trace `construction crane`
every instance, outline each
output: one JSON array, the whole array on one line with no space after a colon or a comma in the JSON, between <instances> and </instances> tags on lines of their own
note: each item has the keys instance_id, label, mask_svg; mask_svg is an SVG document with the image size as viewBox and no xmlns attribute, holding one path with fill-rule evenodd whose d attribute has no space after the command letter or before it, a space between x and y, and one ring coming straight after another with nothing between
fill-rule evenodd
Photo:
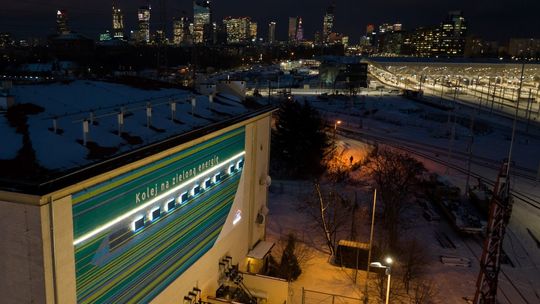
<instances>
[{"instance_id":1,"label":"construction crane","mask_svg":"<svg viewBox=\"0 0 540 304\"><path fill-rule=\"evenodd\" d=\"M473 304L497 304L497 299L498 277L500 271L501 259L503 252L503 242L506 229L511 215L513 202L512 198L510 194L509 161L506 160L503 164L494 187L493 194L490 205L486 237L484 243L483 251L480 263L480 270L477 281L477 287Z\"/></svg>"}]
</instances>

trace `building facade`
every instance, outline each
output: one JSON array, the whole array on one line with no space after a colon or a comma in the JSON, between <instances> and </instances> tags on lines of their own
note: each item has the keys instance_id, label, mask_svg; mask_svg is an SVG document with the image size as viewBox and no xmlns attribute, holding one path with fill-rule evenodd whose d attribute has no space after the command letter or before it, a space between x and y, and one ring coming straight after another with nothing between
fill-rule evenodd
<instances>
[{"instance_id":1,"label":"building facade","mask_svg":"<svg viewBox=\"0 0 540 304\"><path fill-rule=\"evenodd\" d=\"M276 30L276 22L273 21L269 23L268 34L268 42L269 44L273 44L276 42L276 38L275 34Z\"/></svg>"},{"instance_id":2,"label":"building facade","mask_svg":"<svg viewBox=\"0 0 540 304\"><path fill-rule=\"evenodd\" d=\"M151 11L151 7L150 5L147 5L139 7L138 12L138 37L137 42L142 43L150 43L150 25Z\"/></svg>"},{"instance_id":3,"label":"building facade","mask_svg":"<svg viewBox=\"0 0 540 304\"><path fill-rule=\"evenodd\" d=\"M334 13L335 7L333 4L327 8L326 13L324 16L323 21L323 26L322 37L323 43L327 44L329 43L330 35L332 34L334 25Z\"/></svg>"},{"instance_id":4,"label":"building facade","mask_svg":"<svg viewBox=\"0 0 540 304\"><path fill-rule=\"evenodd\" d=\"M120 8L113 6L112 9L112 18L113 38L122 39L124 39L124 17L122 12Z\"/></svg>"},{"instance_id":5,"label":"building facade","mask_svg":"<svg viewBox=\"0 0 540 304\"><path fill-rule=\"evenodd\" d=\"M211 24L211 1L207 0L197 0L193 2L193 37L194 43L200 44L205 42L205 36L209 36L209 31Z\"/></svg>"},{"instance_id":6,"label":"building facade","mask_svg":"<svg viewBox=\"0 0 540 304\"><path fill-rule=\"evenodd\" d=\"M264 218L266 211L270 133L270 111L266 109L253 113L219 128L208 129L197 136L176 137L132 154L71 173L31 190L21 191L0 191L0 214L7 215L0 222L4 237L0 238L0 257L3 263L3 276L10 279L0 283L0 290L4 303L174 303L188 299L195 292L203 297L213 297L223 282L224 271L223 260L232 261L242 271L249 271L253 264L247 254L264 239ZM283 303L283 298L267 299L269 303Z\"/></svg>"}]
</instances>

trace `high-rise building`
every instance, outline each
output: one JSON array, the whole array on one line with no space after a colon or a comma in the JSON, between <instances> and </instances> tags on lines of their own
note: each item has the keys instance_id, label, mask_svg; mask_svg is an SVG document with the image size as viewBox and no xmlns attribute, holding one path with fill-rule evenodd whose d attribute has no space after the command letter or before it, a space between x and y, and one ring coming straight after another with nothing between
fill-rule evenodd
<instances>
[{"instance_id":1,"label":"high-rise building","mask_svg":"<svg viewBox=\"0 0 540 304\"><path fill-rule=\"evenodd\" d=\"M289 17L288 32L288 41L291 42L296 42L297 33L298 17Z\"/></svg>"},{"instance_id":2,"label":"high-rise building","mask_svg":"<svg viewBox=\"0 0 540 304\"><path fill-rule=\"evenodd\" d=\"M249 26L249 39L253 42L255 42L257 39L257 31L258 27L256 22L251 22Z\"/></svg>"},{"instance_id":3,"label":"high-rise building","mask_svg":"<svg viewBox=\"0 0 540 304\"><path fill-rule=\"evenodd\" d=\"M398 31L402 31L403 27L401 23L395 23L393 26L393 30L394 32Z\"/></svg>"},{"instance_id":4,"label":"high-rise building","mask_svg":"<svg viewBox=\"0 0 540 304\"><path fill-rule=\"evenodd\" d=\"M57 11L56 17L57 33L59 35L63 35L71 33L68 26L68 22L66 10L60 9L58 10Z\"/></svg>"},{"instance_id":5,"label":"high-rise building","mask_svg":"<svg viewBox=\"0 0 540 304\"><path fill-rule=\"evenodd\" d=\"M453 57L458 56L463 56L465 47L465 41L467 30L467 25L461 11L450 11L445 21L441 24L440 28L441 32L440 51L441 55Z\"/></svg>"},{"instance_id":6,"label":"high-rise building","mask_svg":"<svg viewBox=\"0 0 540 304\"><path fill-rule=\"evenodd\" d=\"M182 17L178 18L173 19L173 44L178 46L178 45L189 42L188 41L189 31L189 21L187 17Z\"/></svg>"},{"instance_id":7,"label":"high-rise building","mask_svg":"<svg viewBox=\"0 0 540 304\"><path fill-rule=\"evenodd\" d=\"M123 39L124 37L124 26L123 13L122 13L120 8L118 8L113 5L112 10L112 19L113 33L113 37L119 39Z\"/></svg>"},{"instance_id":8,"label":"high-rise building","mask_svg":"<svg viewBox=\"0 0 540 304\"><path fill-rule=\"evenodd\" d=\"M303 23L302 18L300 17L298 17L298 22L297 26L296 39L297 42L300 42L304 40Z\"/></svg>"},{"instance_id":9,"label":"high-rise building","mask_svg":"<svg viewBox=\"0 0 540 304\"><path fill-rule=\"evenodd\" d=\"M223 22L226 28L227 36L227 44L247 43L250 38L250 33L251 19L248 17L240 17L238 18L228 17L223 20Z\"/></svg>"},{"instance_id":10,"label":"high-rise building","mask_svg":"<svg viewBox=\"0 0 540 304\"><path fill-rule=\"evenodd\" d=\"M141 6L138 10L138 22L139 28L138 33L138 37L137 41L140 43L149 43L150 41L150 24L151 10L151 6L149 5L143 5L145 6Z\"/></svg>"},{"instance_id":11,"label":"high-rise building","mask_svg":"<svg viewBox=\"0 0 540 304\"><path fill-rule=\"evenodd\" d=\"M274 44L276 41L275 30L276 32L276 22L273 21L269 23L268 36L268 41L270 44Z\"/></svg>"},{"instance_id":12,"label":"high-rise building","mask_svg":"<svg viewBox=\"0 0 540 304\"><path fill-rule=\"evenodd\" d=\"M193 3L194 16L193 23L193 36L194 42L199 44L205 42L205 31L208 36L211 26L211 0L194 0Z\"/></svg>"},{"instance_id":13,"label":"high-rise building","mask_svg":"<svg viewBox=\"0 0 540 304\"><path fill-rule=\"evenodd\" d=\"M511 38L509 42L508 51L509 55L520 58L522 57L529 58L535 58L540 57L540 39L531 39L533 38L525 39L521 39Z\"/></svg>"},{"instance_id":14,"label":"high-rise building","mask_svg":"<svg viewBox=\"0 0 540 304\"><path fill-rule=\"evenodd\" d=\"M323 28L322 35L323 35L322 39L324 43L328 43L330 35L333 31L334 19L334 14L335 6L333 2L332 5L331 5L327 8L326 13L323 19Z\"/></svg>"}]
</instances>

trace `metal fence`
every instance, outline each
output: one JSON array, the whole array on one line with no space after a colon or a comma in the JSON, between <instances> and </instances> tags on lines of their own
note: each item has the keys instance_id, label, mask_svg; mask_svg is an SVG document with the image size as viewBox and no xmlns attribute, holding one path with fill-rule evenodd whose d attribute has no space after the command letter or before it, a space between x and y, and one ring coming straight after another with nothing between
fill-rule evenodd
<instances>
[{"instance_id":1,"label":"metal fence","mask_svg":"<svg viewBox=\"0 0 540 304\"><path fill-rule=\"evenodd\" d=\"M361 299L357 298L349 297L341 295L326 293L317 291L309 290L302 288L302 304L356 304L363 303Z\"/></svg>"}]
</instances>

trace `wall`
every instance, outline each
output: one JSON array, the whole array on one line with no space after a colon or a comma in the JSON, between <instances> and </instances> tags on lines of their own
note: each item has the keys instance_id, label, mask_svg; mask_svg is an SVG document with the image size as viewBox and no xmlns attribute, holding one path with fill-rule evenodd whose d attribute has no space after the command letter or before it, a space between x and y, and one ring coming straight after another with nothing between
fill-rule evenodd
<instances>
[{"instance_id":1,"label":"wall","mask_svg":"<svg viewBox=\"0 0 540 304\"><path fill-rule=\"evenodd\" d=\"M45 288L45 269L43 253L42 231L41 220L41 207L37 205L9 203L11 202L0 201L0 229L1 233L0 242L0 292L1 302L5 304L34 303L47 303L47 296Z\"/></svg>"},{"instance_id":2,"label":"wall","mask_svg":"<svg viewBox=\"0 0 540 304\"><path fill-rule=\"evenodd\" d=\"M253 295L257 297L266 298L266 304L283 304L289 301L288 295L289 293L289 283L285 280L274 278L256 275L248 274L243 275L244 280L244 284L252 291Z\"/></svg>"}]
</instances>

